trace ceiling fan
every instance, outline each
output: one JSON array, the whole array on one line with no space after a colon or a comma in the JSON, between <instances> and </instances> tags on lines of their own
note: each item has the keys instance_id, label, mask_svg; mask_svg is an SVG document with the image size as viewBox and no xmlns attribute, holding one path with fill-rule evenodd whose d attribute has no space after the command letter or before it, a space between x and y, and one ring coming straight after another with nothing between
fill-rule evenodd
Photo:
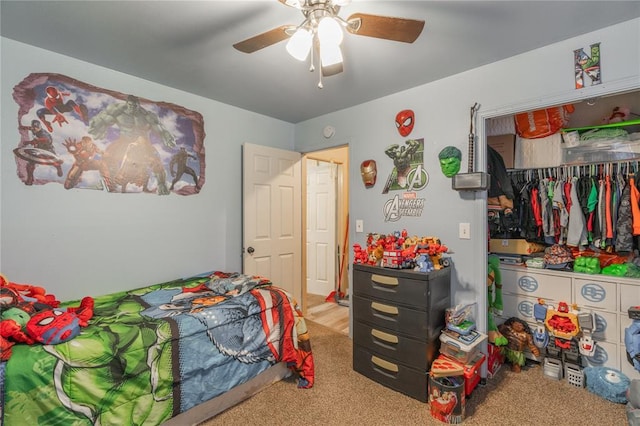
<instances>
[{"instance_id":1,"label":"ceiling fan","mask_svg":"<svg viewBox=\"0 0 640 426\"><path fill-rule=\"evenodd\" d=\"M282 4L300 9L305 19L300 25L283 25L234 44L233 47L244 53L252 53L282 41L288 39L287 50L292 57L304 62L311 54L310 65L310 71L314 71L314 51L321 69L318 87L322 88L322 76L329 76L337 74L343 71L343 59L340 47L343 37L343 29L352 34L408 43L413 43L422 32L425 22L421 20L408 19L359 13L355 13L344 19L338 16L341 7L349 4L351 0L277 0Z\"/></svg>"}]
</instances>

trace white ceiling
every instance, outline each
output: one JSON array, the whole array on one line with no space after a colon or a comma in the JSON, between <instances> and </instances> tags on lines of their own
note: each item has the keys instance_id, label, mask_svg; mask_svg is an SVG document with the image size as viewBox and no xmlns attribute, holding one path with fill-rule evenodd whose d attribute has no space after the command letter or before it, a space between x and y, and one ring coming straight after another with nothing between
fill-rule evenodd
<instances>
[{"instance_id":1,"label":"white ceiling","mask_svg":"<svg viewBox=\"0 0 640 426\"><path fill-rule=\"evenodd\" d=\"M344 73L323 79L324 89L318 89L318 71L310 73L308 63L298 62L286 53L284 41L251 54L242 53L231 47L235 43L284 24L298 25L303 19L302 13L275 0L241 1L2 1L0 29L2 36L262 114L294 123L352 106L553 43L640 16L640 1L354 1L339 12L343 19L356 12L425 20L425 30L415 43L409 44L347 34L344 43ZM48 72L45 63L37 72Z\"/></svg>"}]
</instances>

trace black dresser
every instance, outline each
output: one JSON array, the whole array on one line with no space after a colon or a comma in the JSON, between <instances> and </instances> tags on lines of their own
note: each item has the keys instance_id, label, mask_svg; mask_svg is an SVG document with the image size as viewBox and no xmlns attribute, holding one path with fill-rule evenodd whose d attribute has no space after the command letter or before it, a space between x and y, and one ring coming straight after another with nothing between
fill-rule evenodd
<instances>
[{"instance_id":1,"label":"black dresser","mask_svg":"<svg viewBox=\"0 0 640 426\"><path fill-rule=\"evenodd\" d=\"M433 360L438 357L440 344L439 335L445 324L445 310L451 306L450 285L451 268L444 268L427 274L410 270L399 270L359 264L353 264L353 366L354 370L386 386L423 402L427 402L427 373Z\"/></svg>"}]
</instances>

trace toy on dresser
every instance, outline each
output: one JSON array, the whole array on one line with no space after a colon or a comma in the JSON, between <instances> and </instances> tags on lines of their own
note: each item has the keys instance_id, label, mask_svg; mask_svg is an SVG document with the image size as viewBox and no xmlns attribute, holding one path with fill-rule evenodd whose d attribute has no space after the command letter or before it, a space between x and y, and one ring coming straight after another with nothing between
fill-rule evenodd
<instances>
[{"instance_id":1,"label":"toy on dresser","mask_svg":"<svg viewBox=\"0 0 640 426\"><path fill-rule=\"evenodd\" d=\"M407 230L403 229L402 231L395 231L389 234L369 233L367 237L366 246L364 247L357 243L353 245L353 254L354 264L366 264L395 269L413 269L425 273L451 266L451 259L442 255L448 252L448 247L441 243L439 238L431 236L418 237L418 236L409 237Z\"/></svg>"}]
</instances>

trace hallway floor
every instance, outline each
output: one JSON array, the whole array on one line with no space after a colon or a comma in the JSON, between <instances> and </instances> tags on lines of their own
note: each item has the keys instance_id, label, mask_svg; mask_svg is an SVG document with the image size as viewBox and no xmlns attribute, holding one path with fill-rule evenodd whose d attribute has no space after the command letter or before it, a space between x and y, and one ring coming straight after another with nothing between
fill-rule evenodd
<instances>
[{"instance_id":1,"label":"hallway floor","mask_svg":"<svg viewBox=\"0 0 640 426\"><path fill-rule=\"evenodd\" d=\"M307 310L305 318L325 326L345 335L349 335L349 306L344 306L337 303L325 301L326 296L311 294L307 294Z\"/></svg>"}]
</instances>

